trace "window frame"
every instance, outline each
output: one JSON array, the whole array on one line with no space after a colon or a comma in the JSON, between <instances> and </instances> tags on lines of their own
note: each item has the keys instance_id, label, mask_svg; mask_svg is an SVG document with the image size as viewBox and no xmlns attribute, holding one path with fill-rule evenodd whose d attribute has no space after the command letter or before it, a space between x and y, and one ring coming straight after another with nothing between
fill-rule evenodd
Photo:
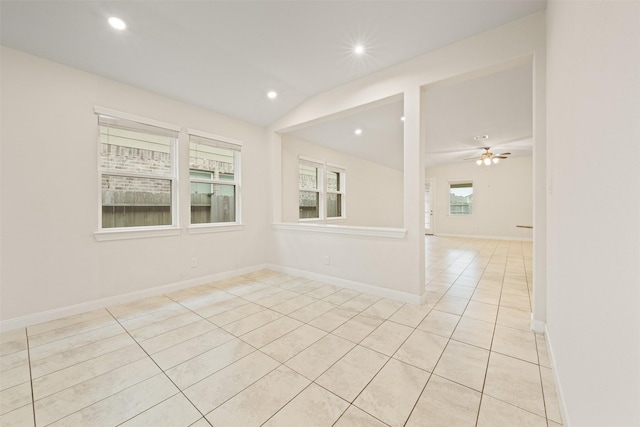
<instances>
[{"instance_id":1,"label":"window frame","mask_svg":"<svg viewBox=\"0 0 640 427\"><path fill-rule=\"evenodd\" d=\"M298 158L298 222L324 222L346 220L346 168L320 160L299 155ZM300 218L300 191L314 191L318 193L318 218ZM317 170L316 189L301 188L299 180L300 165L314 166ZM341 216L329 217L327 210L327 198L329 194L337 194L341 195ZM340 190L331 192L328 188L328 171L340 174Z\"/></svg>"},{"instance_id":2,"label":"window frame","mask_svg":"<svg viewBox=\"0 0 640 427\"><path fill-rule=\"evenodd\" d=\"M452 194L451 191L454 185L468 185L468 187L472 189L471 195L475 195L475 188L473 180L448 180L449 192L449 202L448 215L454 217L470 217L474 215L475 211L475 204L473 198L470 204L470 213L462 213L464 212L456 213L452 212L451 207L452 206L451 202L451 198ZM463 188L462 186L457 188Z\"/></svg>"},{"instance_id":3,"label":"window frame","mask_svg":"<svg viewBox=\"0 0 640 427\"><path fill-rule=\"evenodd\" d=\"M298 220L301 222L307 222L320 221L324 219L325 200L324 199L324 170L323 172L324 163L320 161L300 156L298 163ZM300 218L300 191L311 192L316 192L318 195L317 199L318 201L318 218ZM316 178L316 189L301 188L299 179L300 173L300 166L303 165L310 166L316 168L317 173Z\"/></svg>"},{"instance_id":4,"label":"window frame","mask_svg":"<svg viewBox=\"0 0 640 427\"><path fill-rule=\"evenodd\" d=\"M340 216L336 216L330 217L327 210L325 213L326 220L341 220L346 219L346 172L345 168L327 163L325 165L326 174L325 172L326 179L325 186L326 190L325 197L326 200L330 194L335 194L340 195ZM332 172L338 174L339 189L336 191L329 190L328 180L329 172ZM324 205L328 208L328 202Z\"/></svg>"},{"instance_id":5,"label":"window frame","mask_svg":"<svg viewBox=\"0 0 640 427\"><path fill-rule=\"evenodd\" d=\"M94 234L98 240L111 240L115 238L133 238L152 235L176 235L179 231L179 212L178 151L179 135L181 127L177 125L101 107L95 106L94 111L97 121L97 186L100 200L97 204L98 216L98 231ZM123 227L103 227L102 179L104 175L165 180L170 180L171 198L170 196L171 224ZM168 173L149 173L102 168L102 142L100 136L100 116L106 118L139 124L145 126L151 126L176 135L170 137L169 155L170 159L170 168Z\"/></svg>"},{"instance_id":6,"label":"window frame","mask_svg":"<svg viewBox=\"0 0 640 427\"><path fill-rule=\"evenodd\" d=\"M188 223L188 227L190 232L218 230L227 229L232 230L241 229L242 223L242 206L241 163L242 149L243 145L242 141L193 129L186 129L189 156L187 164L187 174L189 182ZM234 186L235 221L223 222L191 223L191 192L190 188L192 183L204 183L213 185L217 184ZM233 181L210 178L212 179L191 178L191 171L205 172L212 173L214 172L198 169L192 169L190 164L192 136L196 137L199 141L195 142L201 144L219 148L228 149L233 151L233 159L234 177Z\"/></svg>"}]
</instances>

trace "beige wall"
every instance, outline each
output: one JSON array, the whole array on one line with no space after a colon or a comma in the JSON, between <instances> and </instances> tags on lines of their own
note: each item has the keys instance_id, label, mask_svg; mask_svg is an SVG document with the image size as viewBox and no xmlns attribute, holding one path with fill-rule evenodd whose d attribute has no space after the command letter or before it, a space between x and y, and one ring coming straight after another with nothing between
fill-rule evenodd
<instances>
[{"instance_id":1,"label":"beige wall","mask_svg":"<svg viewBox=\"0 0 640 427\"><path fill-rule=\"evenodd\" d=\"M486 237L505 239L532 239L532 229L516 228L516 225L532 226L533 222L533 164L532 157L509 158L491 166L477 165L472 161L438 166L426 170L426 177L435 179L434 204L434 234ZM449 181L459 181L468 180L473 182L473 214L469 216L449 215Z\"/></svg>"},{"instance_id":2,"label":"beige wall","mask_svg":"<svg viewBox=\"0 0 640 427\"><path fill-rule=\"evenodd\" d=\"M3 47L1 51L2 123L1 135L2 145L2 256L0 318L4 320L45 312L51 312L104 299L150 290L162 285L174 284L264 263L267 222L265 218L268 203L266 139L264 129L199 108ZM189 212L188 144L181 144L179 151L183 175L179 178L181 227L178 235L173 236L97 242L93 233L97 231L100 197L97 169L98 129L94 105L243 141L242 190L243 231L191 235L186 229ZM198 257L198 266L192 269L190 260Z\"/></svg>"},{"instance_id":3,"label":"beige wall","mask_svg":"<svg viewBox=\"0 0 640 427\"><path fill-rule=\"evenodd\" d=\"M346 219L339 221L330 221L330 223L357 226L382 227L403 227L403 176L402 172L296 138L284 135L282 144L283 206L283 222L298 222L298 158L302 156L337 165L346 169Z\"/></svg>"},{"instance_id":4,"label":"beige wall","mask_svg":"<svg viewBox=\"0 0 640 427\"><path fill-rule=\"evenodd\" d=\"M640 41L640 1L550 1L548 7L548 54L549 228L548 262L549 266L548 315L547 333L552 346L556 370L565 405L565 426L640 426L640 214Z\"/></svg>"}]
</instances>

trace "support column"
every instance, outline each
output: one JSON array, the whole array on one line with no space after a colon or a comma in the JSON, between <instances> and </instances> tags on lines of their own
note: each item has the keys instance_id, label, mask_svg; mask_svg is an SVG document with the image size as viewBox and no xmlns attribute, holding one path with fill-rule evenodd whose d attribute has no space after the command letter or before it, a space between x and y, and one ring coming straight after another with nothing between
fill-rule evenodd
<instances>
[{"instance_id":1,"label":"support column","mask_svg":"<svg viewBox=\"0 0 640 427\"><path fill-rule=\"evenodd\" d=\"M404 90L404 217L404 227L407 231L407 241L409 248L411 272L407 272L407 279L411 281L413 291L417 295L423 295L425 287L424 205L425 157L425 142L423 136L421 121L421 89L418 85Z\"/></svg>"},{"instance_id":2,"label":"support column","mask_svg":"<svg viewBox=\"0 0 640 427\"><path fill-rule=\"evenodd\" d=\"M534 139L533 148L533 190L534 195L533 230L533 294L531 327L535 332L544 333L547 317L547 191L550 195L551 188L547 178L550 167L547 163L549 158L546 140L546 55L544 51L538 51L533 59L533 135Z\"/></svg>"}]
</instances>

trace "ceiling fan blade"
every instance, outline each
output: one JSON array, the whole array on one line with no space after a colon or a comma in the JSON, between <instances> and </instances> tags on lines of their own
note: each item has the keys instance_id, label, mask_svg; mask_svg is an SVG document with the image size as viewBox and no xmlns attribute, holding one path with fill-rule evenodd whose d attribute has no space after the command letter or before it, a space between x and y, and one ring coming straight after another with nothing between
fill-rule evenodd
<instances>
[{"instance_id":1,"label":"ceiling fan blade","mask_svg":"<svg viewBox=\"0 0 640 427\"><path fill-rule=\"evenodd\" d=\"M512 154L509 152L504 153L497 154L494 156L507 156Z\"/></svg>"},{"instance_id":2,"label":"ceiling fan blade","mask_svg":"<svg viewBox=\"0 0 640 427\"><path fill-rule=\"evenodd\" d=\"M493 158L506 159L509 157L497 155L494 155Z\"/></svg>"}]
</instances>

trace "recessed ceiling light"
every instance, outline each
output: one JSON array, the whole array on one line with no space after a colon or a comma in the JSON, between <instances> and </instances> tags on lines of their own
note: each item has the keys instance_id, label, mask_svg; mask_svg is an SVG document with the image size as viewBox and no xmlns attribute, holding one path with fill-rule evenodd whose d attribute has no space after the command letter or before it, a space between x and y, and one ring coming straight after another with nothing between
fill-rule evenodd
<instances>
[{"instance_id":1,"label":"recessed ceiling light","mask_svg":"<svg viewBox=\"0 0 640 427\"><path fill-rule=\"evenodd\" d=\"M488 139L490 137L487 135L478 135L477 137L476 135L473 139L477 141L482 140Z\"/></svg>"},{"instance_id":2,"label":"recessed ceiling light","mask_svg":"<svg viewBox=\"0 0 640 427\"><path fill-rule=\"evenodd\" d=\"M405 116L403 116L399 119L404 122L405 120Z\"/></svg>"},{"instance_id":3,"label":"recessed ceiling light","mask_svg":"<svg viewBox=\"0 0 640 427\"><path fill-rule=\"evenodd\" d=\"M361 135L363 131L361 130L363 129L357 129L354 131L355 135Z\"/></svg>"},{"instance_id":4,"label":"recessed ceiling light","mask_svg":"<svg viewBox=\"0 0 640 427\"><path fill-rule=\"evenodd\" d=\"M269 91L267 94L267 97L271 99L275 99L278 95L277 96L277 92L273 91Z\"/></svg>"},{"instance_id":5,"label":"recessed ceiling light","mask_svg":"<svg viewBox=\"0 0 640 427\"><path fill-rule=\"evenodd\" d=\"M115 29L119 30L123 30L127 27L125 22L121 19L117 17L110 17L108 20L109 24Z\"/></svg>"},{"instance_id":6,"label":"recessed ceiling light","mask_svg":"<svg viewBox=\"0 0 640 427\"><path fill-rule=\"evenodd\" d=\"M356 55L360 55L364 54L365 50L364 46L360 44L359 44L355 46L353 50Z\"/></svg>"}]
</instances>

